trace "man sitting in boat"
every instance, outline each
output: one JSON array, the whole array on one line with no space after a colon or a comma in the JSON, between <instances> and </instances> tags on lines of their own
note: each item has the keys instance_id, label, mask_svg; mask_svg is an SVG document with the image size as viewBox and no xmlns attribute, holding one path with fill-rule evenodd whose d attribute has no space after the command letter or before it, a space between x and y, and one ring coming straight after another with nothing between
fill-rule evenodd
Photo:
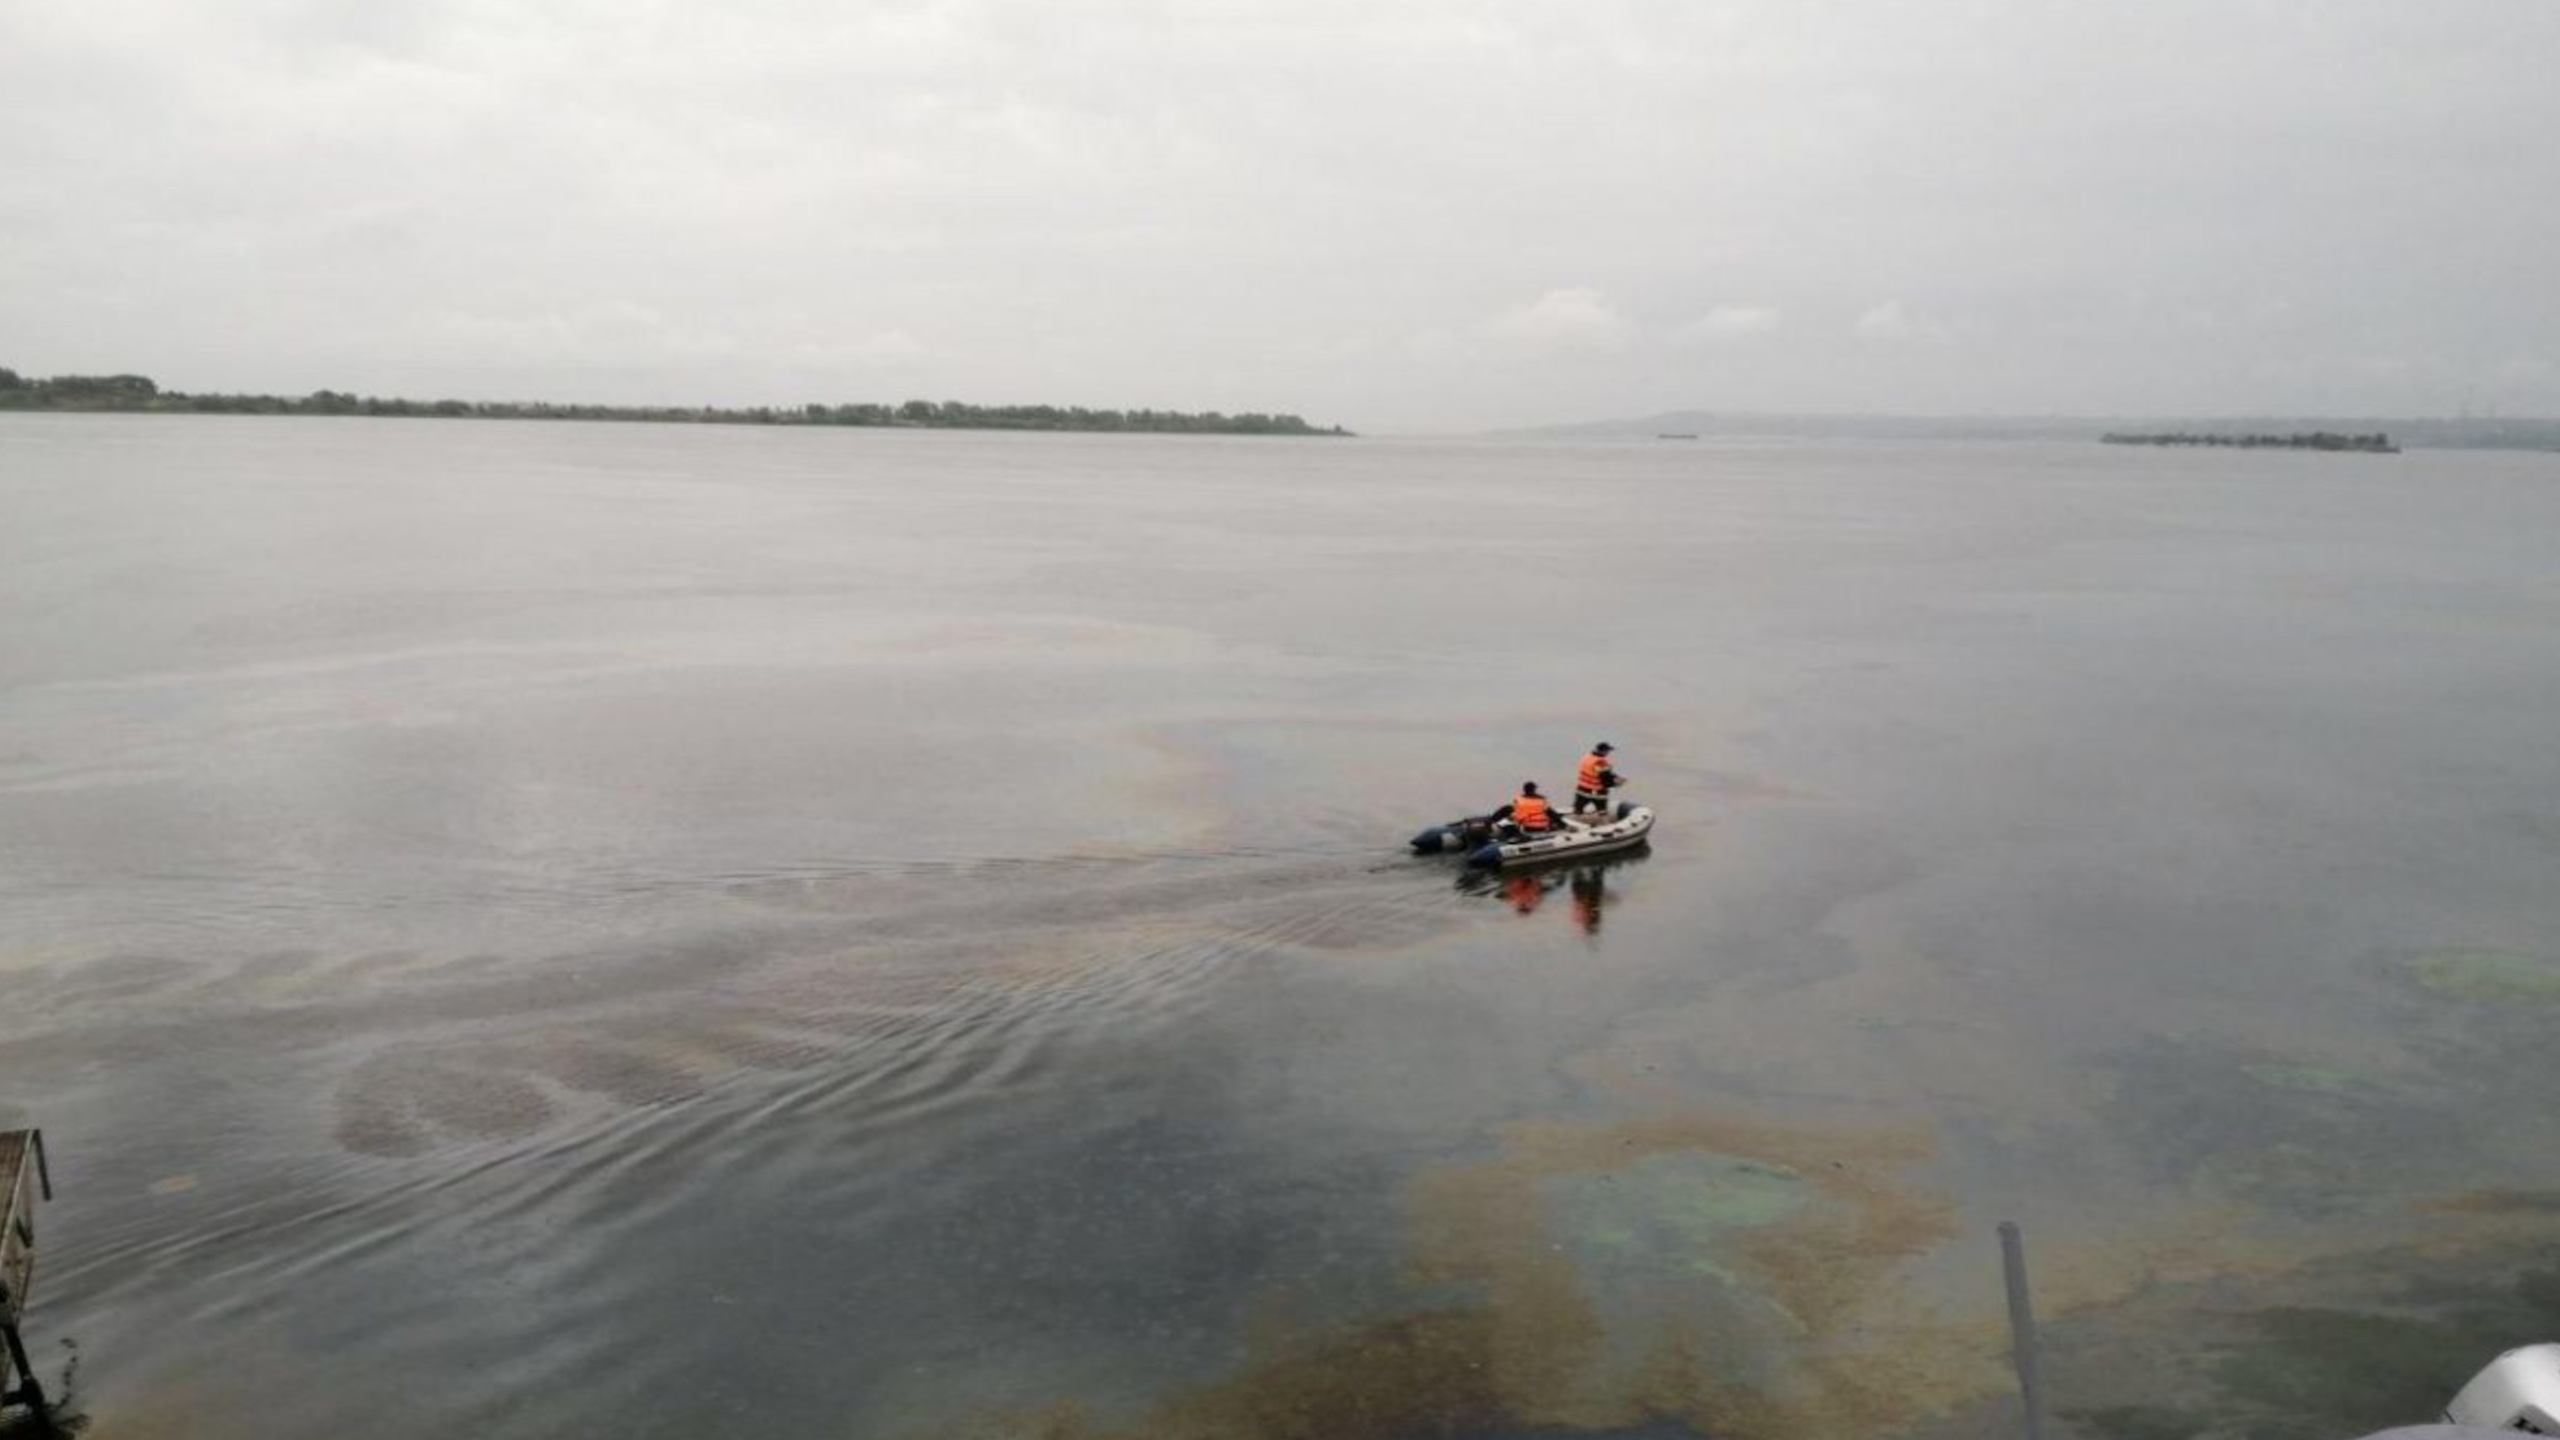
<instances>
[{"instance_id":1,"label":"man sitting in boat","mask_svg":"<svg viewBox=\"0 0 2560 1440\"><path fill-rule=\"evenodd\" d=\"M1507 819L1525 833L1540 833L1558 828L1561 822L1550 803L1540 794L1535 781L1524 781L1520 794L1513 801L1494 812L1492 818L1498 822Z\"/></svg>"},{"instance_id":2,"label":"man sitting in boat","mask_svg":"<svg viewBox=\"0 0 2560 1440\"><path fill-rule=\"evenodd\" d=\"M1580 762L1573 805L1573 814L1580 815L1587 809L1600 811L1605 815L1609 807L1608 792L1623 782L1611 766L1609 758L1615 746L1605 740L1596 744Z\"/></svg>"}]
</instances>

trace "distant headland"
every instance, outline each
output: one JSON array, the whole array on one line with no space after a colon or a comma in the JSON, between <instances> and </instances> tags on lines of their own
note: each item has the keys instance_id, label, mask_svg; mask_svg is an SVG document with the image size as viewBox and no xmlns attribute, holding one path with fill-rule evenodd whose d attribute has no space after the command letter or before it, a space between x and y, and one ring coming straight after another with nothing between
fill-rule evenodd
<instances>
[{"instance_id":1,"label":"distant headland","mask_svg":"<svg viewBox=\"0 0 2560 1440\"><path fill-rule=\"evenodd\" d=\"M2185 432L2141 433L2108 432L2100 437L2107 444L2169 446L2199 446L2237 448L2276 448L2369 453L2400 453L2385 432L2351 433L2315 431L2284 434L2236 434Z\"/></svg>"},{"instance_id":2,"label":"distant headland","mask_svg":"<svg viewBox=\"0 0 2560 1440\"><path fill-rule=\"evenodd\" d=\"M1047 405L978 405L957 401L909 400L899 404L859 403L753 407L617 406L514 401L418 400L364 396L324 389L300 397L248 394L192 394L164 389L141 375L26 377L0 366L0 410L614 421L663 423L1298 436L1348 436L1343 427L1317 427L1295 414L1096 409Z\"/></svg>"}]
</instances>

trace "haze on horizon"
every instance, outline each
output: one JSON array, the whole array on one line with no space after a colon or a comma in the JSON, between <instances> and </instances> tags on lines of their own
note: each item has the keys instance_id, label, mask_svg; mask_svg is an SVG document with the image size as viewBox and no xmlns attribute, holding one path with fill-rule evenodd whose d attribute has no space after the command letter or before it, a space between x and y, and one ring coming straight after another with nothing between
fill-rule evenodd
<instances>
[{"instance_id":1,"label":"haze on horizon","mask_svg":"<svg viewBox=\"0 0 2560 1440\"><path fill-rule=\"evenodd\" d=\"M692 6L597 0L94 0L0 10L0 362L33 374L135 370L182 389L732 404L910 398L1290 411L1367 430L1471 430L1683 409L1907 413L2560 413L2560 145L2560 6L2533 0L1993 4L1243 0L944 0L844 6L770 0Z\"/></svg>"}]
</instances>

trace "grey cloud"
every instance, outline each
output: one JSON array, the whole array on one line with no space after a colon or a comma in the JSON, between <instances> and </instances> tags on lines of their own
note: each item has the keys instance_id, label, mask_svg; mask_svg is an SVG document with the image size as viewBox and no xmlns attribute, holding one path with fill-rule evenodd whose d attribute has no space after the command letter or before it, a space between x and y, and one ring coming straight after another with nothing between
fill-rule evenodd
<instances>
[{"instance_id":1,"label":"grey cloud","mask_svg":"<svg viewBox=\"0 0 2560 1440\"><path fill-rule=\"evenodd\" d=\"M1603 293L1586 287L1550 290L1533 301L1505 310L1477 327L1478 333L1503 348L1538 358L1578 354L1614 353L1628 349L1637 337L1638 327L1618 311Z\"/></svg>"},{"instance_id":2,"label":"grey cloud","mask_svg":"<svg viewBox=\"0 0 2560 1440\"><path fill-rule=\"evenodd\" d=\"M1771 306L1750 304L1726 304L1716 306L1678 329L1675 337L1684 344L1714 344L1731 343L1774 332L1784 324L1784 312Z\"/></svg>"},{"instance_id":3,"label":"grey cloud","mask_svg":"<svg viewBox=\"0 0 2560 1440\"><path fill-rule=\"evenodd\" d=\"M1860 314L1852 327L1852 332L1859 340L1882 344L1901 344L1917 342L1943 342L1951 337L1943 323L1931 317L1915 313L1899 299L1888 299L1868 308Z\"/></svg>"},{"instance_id":4,"label":"grey cloud","mask_svg":"<svg viewBox=\"0 0 2560 1440\"><path fill-rule=\"evenodd\" d=\"M1370 428L1478 426L1687 405L1761 409L2446 409L2473 392L2512 409L2560 409L2560 299L2541 278L2560 219L2560 95L2541 62L2560 48L2560 7L2510 0L2432 5L1863 3L1136 3L729 4L98 0L0 10L0 362L34 370L138 368L185 386L737 401L929 395L1297 410Z\"/></svg>"}]
</instances>

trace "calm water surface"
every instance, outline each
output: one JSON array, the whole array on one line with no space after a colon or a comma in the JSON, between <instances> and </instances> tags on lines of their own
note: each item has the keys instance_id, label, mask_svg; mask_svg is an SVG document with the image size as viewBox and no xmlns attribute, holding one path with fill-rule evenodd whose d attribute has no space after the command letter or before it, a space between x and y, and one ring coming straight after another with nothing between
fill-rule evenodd
<instances>
[{"instance_id":1,"label":"calm water surface","mask_svg":"<svg viewBox=\"0 0 2560 1440\"><path fill-rule=\"evenodd\" d=\"M0 416L0 1124L43 1123L60 1180L32 1330L94 1436L1302 1437L1987 1434L2004 1421L1995 1218L2027 1222L2074 1433L2308 1435L2425 1417L2489 1347L2559 1334L2560 1117L2545 1057L2560 1005L2560 461L2527 455L2197 455L2089 447L1308 442L358 421ZM1492 886L1400 854L1403 835L1569 767L1604 735L1661 821L1649 855Z\"/></svg>"}]
</instances>

